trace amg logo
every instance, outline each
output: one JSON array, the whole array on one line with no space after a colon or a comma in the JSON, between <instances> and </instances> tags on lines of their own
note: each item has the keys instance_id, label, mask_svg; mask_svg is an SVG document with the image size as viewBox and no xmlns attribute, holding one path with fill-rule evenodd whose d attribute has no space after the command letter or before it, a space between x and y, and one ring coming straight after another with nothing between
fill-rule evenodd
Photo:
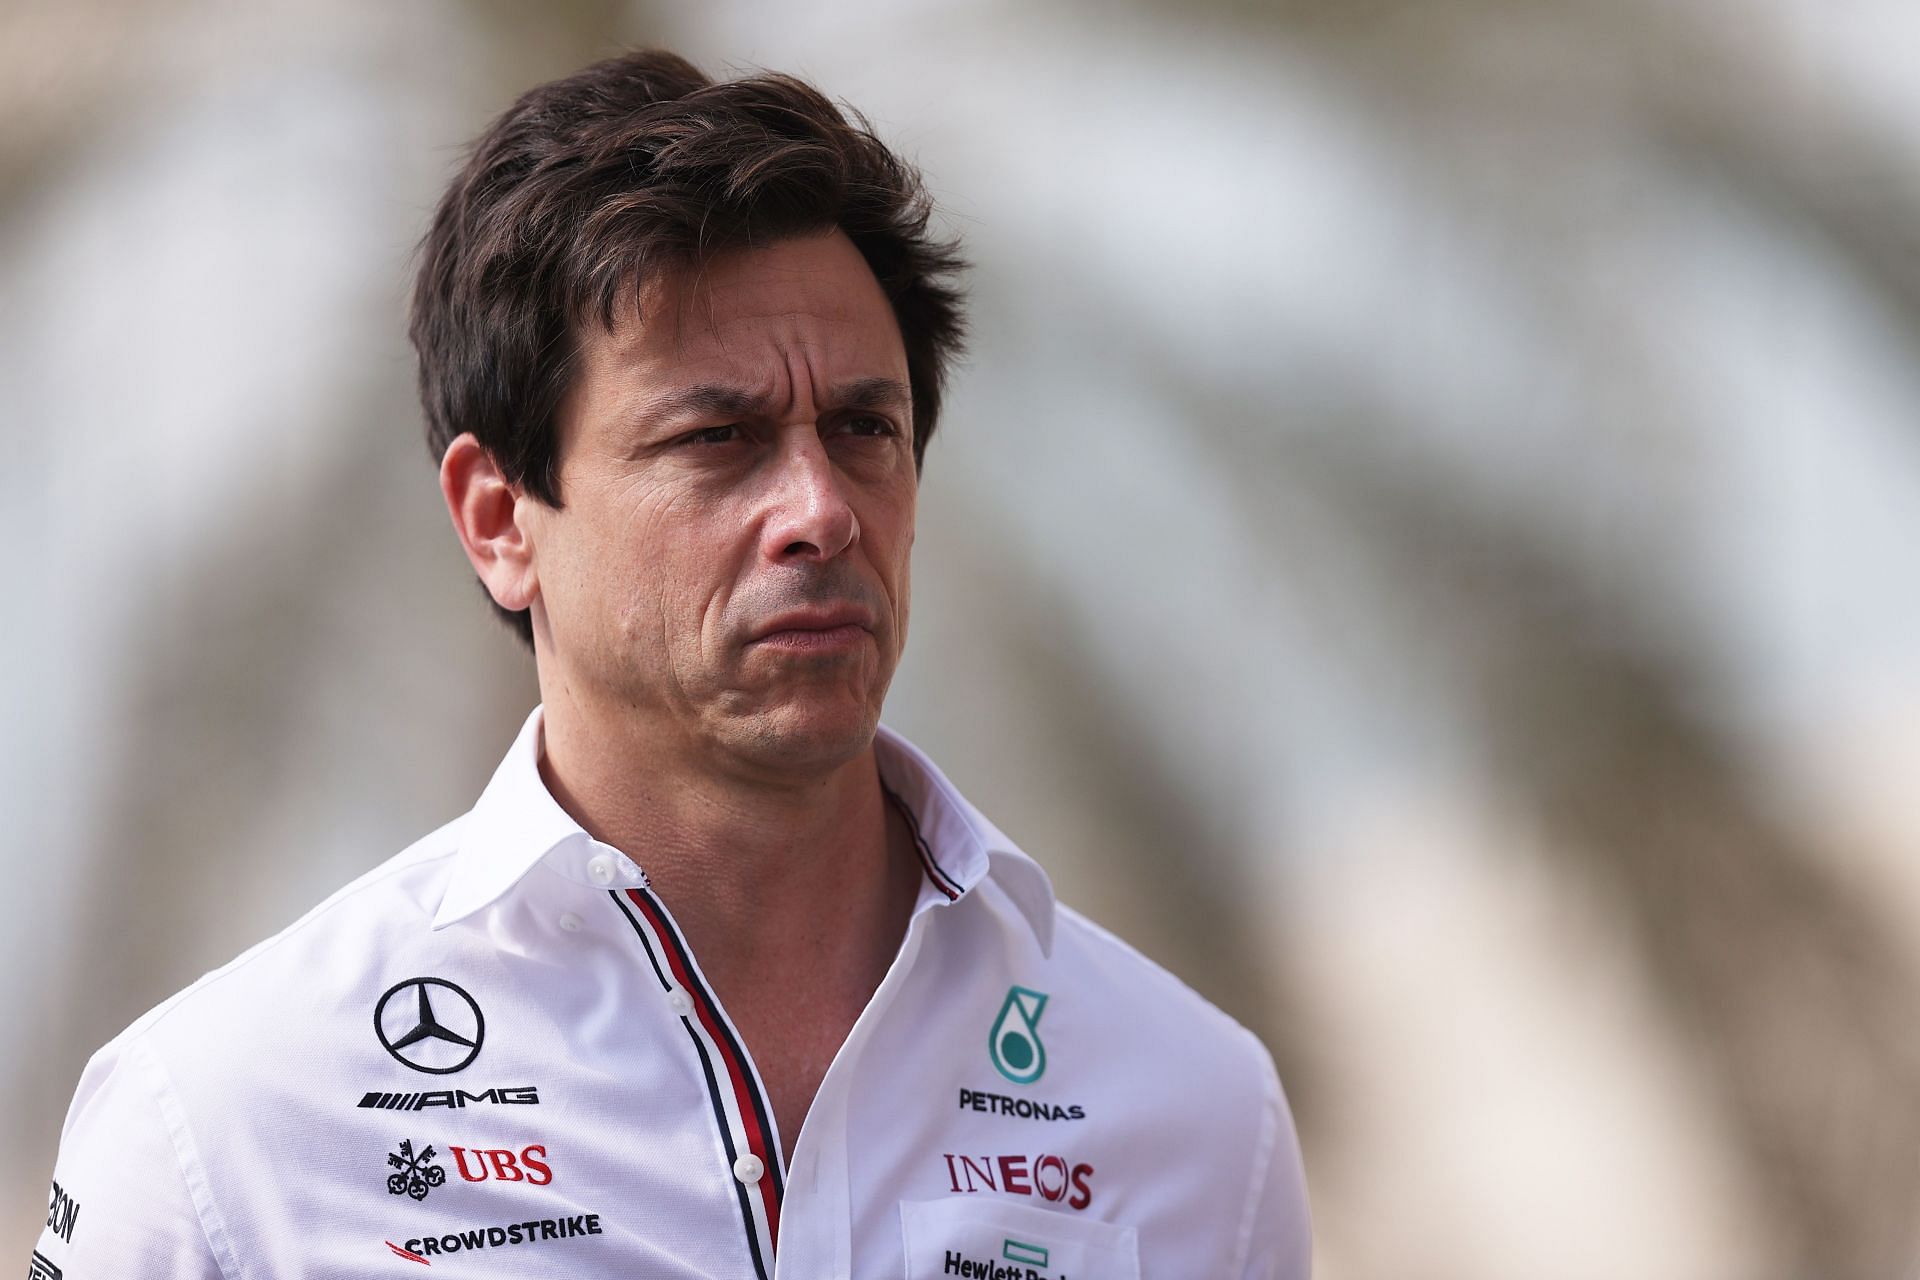
<instances>
[{"instance_id":1,"label":"amg logo","mask_svg":"<svg viewBox=\"0 0 1920 1280\"><path fill-rule=\"evenodd\" d=\"M357 1108L405 1111L418 1111L432 1107L463 1108L470 1104L487 1103L517 1105L538 1105L537 1086L516 1087L495 1087L474 1094L461 1089L419 1092L395 1093L369 1091L358 1101Z\"/></svg>"}]
</instances>

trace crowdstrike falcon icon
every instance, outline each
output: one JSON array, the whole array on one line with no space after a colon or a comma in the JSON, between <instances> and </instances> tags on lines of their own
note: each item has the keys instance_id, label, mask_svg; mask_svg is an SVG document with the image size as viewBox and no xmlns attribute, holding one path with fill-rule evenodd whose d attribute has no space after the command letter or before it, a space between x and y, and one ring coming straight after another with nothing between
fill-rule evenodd
<instances>
[{"instance_id":1,"label":"crowdstrike falcon icon","mask_svg":"<svg viewBox=\"0 0 1920 1280\"><path fill-rule=\"evenodd\" d=\"M433 1074L447 1074L461 1071L476 1058L484 1038L484 1019L478 1004L460 986L436 977L415 977L396 984L381 997L375 1010L375 1028L381 1044L394 1059L415 1070Z\"/></svg>"}]
</instances>

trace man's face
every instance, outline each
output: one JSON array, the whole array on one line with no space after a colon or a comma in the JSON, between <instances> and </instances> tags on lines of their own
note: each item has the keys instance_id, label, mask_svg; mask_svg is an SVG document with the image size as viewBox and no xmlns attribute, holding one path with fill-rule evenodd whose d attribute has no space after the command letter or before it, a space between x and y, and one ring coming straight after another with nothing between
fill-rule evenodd
<instances>
[{"instance_id":1,"label":"man's face","mask_svg":"<svg viewBox=\"0 0 1920 1280\"><path fill-rule=\"evenodd\" d=\"M723 255L698 274L652 281L639 295L639 317L623 307L611 332L585 327L575 381L559 417L559 510L522 498L531 527L538 593L533 612L544 680L557 675L568 697L601 711L640 718L646 735L735 766L779 774L833 767L867 748L906 636L916 496L906 355L891 308L870 269L845 234L836 231Z\"/></svg>"}]
</instances>

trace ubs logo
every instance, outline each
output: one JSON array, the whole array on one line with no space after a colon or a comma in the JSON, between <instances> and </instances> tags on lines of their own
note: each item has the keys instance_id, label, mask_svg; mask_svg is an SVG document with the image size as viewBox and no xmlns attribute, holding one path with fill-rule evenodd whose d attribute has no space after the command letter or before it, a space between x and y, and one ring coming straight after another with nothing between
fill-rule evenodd
<instances>
[{"instance_id":1,"label":"ubs logo","mask_svg":"<svg viewBox=\"0 0 1920 1280\"><path fill-rule=\"evenodd\" d=\"M516 1149L501 1148L468 1148L451 1144L447 1149L461 1178L467 1182L521 1182L541 1187L553 1182L553 1172L545 1145L535 1144ZM412 1140L402 1140L397 1152L389 1153L386 1161L391 1170L386 1183L389 1194L424 1201L432 1190L447 1183L446 1171L436 1160L440 1154L431 1143L416 1151Z\"/></svg>"},{"instance_id":2,"label":"ubs logo","mask_svg":"<svg viewBox=\"0 0 1920 1280\"><path fill-rule=\"evenodd\" d=\"M510 1149L471 1149L455 1146L448 1147L461 1177L467 1181L527 1182L531 1185L547 1185L553 1181L552 1169L547 1162L547 1151L543 1145L529 1145L516 1152Z\"/></svg>"},{"instance_id":3,"label":"ubs logo","mask_svg":"<svg viewBox=\"0 0 1920 1280\"><path fill-rule=\"evenodd\" d=\"M379 1042L394 1059L417 1071L434 1074L450 1074L464 1069L477 1057L484 1039L484 1018L475 999L456 984L436 977L416 977L396 984L383 994L376 1006L374 1021Z\"/></svg>"},{"instance_id":4,"label":"ubs logo","mask_svg":"<svg viewBox=\"0 0 1920 1280\"><path fill-rule=\"evenodd\" d=\"M433 1188L443 1185L446 1180L444 1169L434 1162L437 1154L433 1146L428 1145L416 1154L411 1140L401 1140L398 1153L388 1153L387 1163L394 1170L385 1181L391 1195L405 1195L417 1201L423 1201Z\"/></svg>"}]
</instances>

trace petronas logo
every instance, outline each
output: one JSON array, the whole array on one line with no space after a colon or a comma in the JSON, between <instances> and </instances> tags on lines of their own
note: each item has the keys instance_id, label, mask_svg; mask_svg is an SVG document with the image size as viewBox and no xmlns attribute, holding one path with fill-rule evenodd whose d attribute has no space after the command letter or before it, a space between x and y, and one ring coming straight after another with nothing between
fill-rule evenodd
<instances>
[{"instance_id":1,"label":"petronas logo","mask_svg":"<svg viewBox=\"0 0 1920 1280\"><path fill-rule=\"evenodd\" d=\"M989 1047L992 1064L1006 1078L1016 1084L1031 1084L1040 1079L1046 1067L1046 1052L1036 1028L1049 998L1047 994L1019 986L1012 986L990 1032Z\"/></svg>"}]
</instances>

